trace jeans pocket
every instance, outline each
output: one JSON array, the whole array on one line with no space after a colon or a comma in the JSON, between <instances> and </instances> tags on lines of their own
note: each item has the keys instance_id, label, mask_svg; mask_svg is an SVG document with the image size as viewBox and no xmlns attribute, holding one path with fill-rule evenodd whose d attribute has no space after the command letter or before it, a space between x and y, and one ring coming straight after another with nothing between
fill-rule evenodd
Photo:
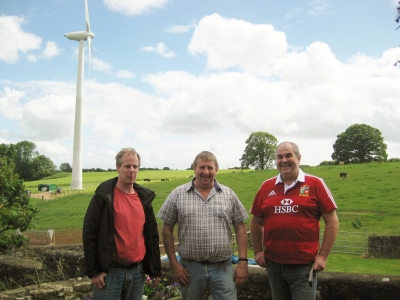
<instances>
[{"instance_id":1,"label":"jeans pocket","mask_svg":"<svg viewBox=\"0 0 400 300\"><path fill-rule=\"evenodd\" d=\"M139 267L140 272L145 273L144 266L143 262L140 262L137 267L138 269Z\"/></svg>"},{"instance_id":2,"label":"jeans pocket","mask_svg":"<svg viewBox=\"0 0 400 300\"><path fill-rule=\"evenodd\" d=\"M187 259L181 257L179 262L182 266L186 268L187 263L188 263Z\"/></svg>"}]
</instances>

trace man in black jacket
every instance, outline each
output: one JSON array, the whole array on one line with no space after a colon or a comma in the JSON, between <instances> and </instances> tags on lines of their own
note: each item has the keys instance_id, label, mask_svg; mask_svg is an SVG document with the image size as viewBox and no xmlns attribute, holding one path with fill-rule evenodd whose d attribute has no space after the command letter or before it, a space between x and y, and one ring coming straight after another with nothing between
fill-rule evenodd
<instances>
[{"instance_id":1,"label":"man in black jacket","mask_svg":"<svg viewBox=\"0 0 400 300\"><path fill-rule=\"evenodd\" d=\"M151 203L155 197L154 192L136 183L136 177L139 171L141 156L132 148L124 148L116 156L116 166L118 173L118 177L105 181L99 185L90 203L85 216L83 228L83 239L86 273L91 278L93 289L92 300L142 300L145 278L145 273L150 276L154 286L159 284L161 273L161 268L159 244L159 238L156 221Z\"/></svg>"}]
</instances>

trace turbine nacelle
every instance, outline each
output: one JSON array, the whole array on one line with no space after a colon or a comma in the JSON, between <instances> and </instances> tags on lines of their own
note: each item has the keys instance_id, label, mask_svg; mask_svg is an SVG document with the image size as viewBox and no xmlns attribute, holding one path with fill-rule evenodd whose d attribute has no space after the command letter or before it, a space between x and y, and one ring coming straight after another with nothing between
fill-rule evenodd
<instances>
[{"instance_id":1,"label":"turbine nacelle","mask_svg":"<svg viewBox=\"0 0 400 300\"><path fill-rule=\"evenodd\" d=\"M75 40L78 41L82 40L86 40L89 38L91 39L95 37L95 34L91 33L93 32L80 31L76 31L78 32L73 32L66 34L64 34L64 36L71 40Z\"/></svg>"}]
</instances>

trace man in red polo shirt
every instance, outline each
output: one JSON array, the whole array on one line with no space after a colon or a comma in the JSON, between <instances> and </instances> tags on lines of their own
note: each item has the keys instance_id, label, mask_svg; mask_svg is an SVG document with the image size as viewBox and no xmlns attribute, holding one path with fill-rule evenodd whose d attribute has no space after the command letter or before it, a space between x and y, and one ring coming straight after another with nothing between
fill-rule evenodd
<instances>
[{"instance_id":1,"label":"man in red polo shirt","mask_svg":"<svg viewBox=\"0 0 400 300\"><path fill-rule=\"evenodd\" d=\"M273 298L283 300L314 300L316 295L317 279L316 273L325 269L327 258L335 241L338 228L338 219L336 213L337 206L330 191L322 179L305 173L299 167L301 156L298 146L291 142L282 142L276 149L276 162L279 175L264 182L261 186L255 197L251 210L253 215L251 223L251 234L255 259L258 265L267 268L268 278ZM319 233L321 216L325 224L324 237L319 249Z\"/></svg>"}]
</instances>

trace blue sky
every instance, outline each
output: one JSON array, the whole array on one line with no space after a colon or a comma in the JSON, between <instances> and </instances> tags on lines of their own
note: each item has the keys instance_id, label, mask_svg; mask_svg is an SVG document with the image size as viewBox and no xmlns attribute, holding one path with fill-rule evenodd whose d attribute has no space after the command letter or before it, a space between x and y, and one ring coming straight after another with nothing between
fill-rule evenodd
<instances>
[{"instance_id":1,"label":"blue sky","mask_svg":"<svg viewBox=\"0 0 400 300\"><path fill-rule=\"evenodd\" d=\"M122 147L135 147L142 157L142 167L185 169L189 167L196 154L203 150L212 151L218 158L221 168L239 166L248 136L254 131L265 131L275 136L279 142L290 140L298 144L302 153L302 164L317 165L322 161L331 159L332 147L338 135L354 124L367 124L381 130L389 158L400 157L400 142L398 135L400 124L400 69L393 65L400 57L400 29L396 31L397 0L282 1L278 0L201 0L106 0L98 1L88 0L91 30L95 34L90 71L86 53L84 96L83 167L115 168L114 156ZM16 143L23 140L35 142L39 153L50 157L57 166L65 162L72 164L74 117L78 42L69 40L63 35L70 32L85 30L84 0L0 0L0 143Z\"/></svg>"}]
</instances>

